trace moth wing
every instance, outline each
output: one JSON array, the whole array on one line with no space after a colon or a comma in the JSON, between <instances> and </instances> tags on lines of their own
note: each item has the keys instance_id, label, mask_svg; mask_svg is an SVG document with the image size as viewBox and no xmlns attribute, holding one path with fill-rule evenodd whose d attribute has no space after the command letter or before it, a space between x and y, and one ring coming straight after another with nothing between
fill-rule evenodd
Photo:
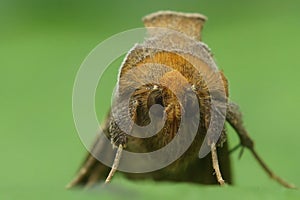
<instances>
[{"instance_id":1,"label":"moth wing","mask_svg":"<svg viewBox=\"0 0 300 200\"><path fill-rule=\"evenodd\" d=\"M105 156L110 158L113 159L115 155L111 151L107 152L106 149L110 148L111 149L112 147L110 143L105 142L100 138L104 136L104 137L108 135L108 131L109 123L107 122L102 129L103 132L99 133L96 138L93 146L86 156L86 158L79 169L75 177L67 186L67 188L71 188L75 186L82 186L89 187L102 180L104 181L109 173L110 169L111 168L107 166L100 162L94 155L100 154L105 152Z\"/></svg>"}]
</instances>

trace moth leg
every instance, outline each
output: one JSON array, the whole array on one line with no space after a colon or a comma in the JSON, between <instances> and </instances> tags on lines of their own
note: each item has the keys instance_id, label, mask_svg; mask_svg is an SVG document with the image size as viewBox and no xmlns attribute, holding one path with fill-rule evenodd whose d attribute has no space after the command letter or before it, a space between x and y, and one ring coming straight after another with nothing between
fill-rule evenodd
<instances>
[{"instance_id":1,"label":"moth leg","mask_svg":"<svg viewBox=\"0 0 300 200\"><path fill-rule=\"evenodd\" d=\"M105 184L109 183L111 180L113 176L117 170L118 166L119 166L119 162L122 154L123 146L121 143L118 147L118 148L114 161L113 165L110 172L105 181Z\"/></svg>"},{"instance_id":2,"label":"moth leg","mask_svg":"<svg viewBox=\"0 0 300 200\"><path fill-rule=\"evenodd\" d=\"M220 185L224 185L225 183L225 181L223 180L221 172L219 166L218 158L217 154L216 145L214 142L212 145L211 143L211 149L212 161L213 167L215 171L217 179L217 181L218 181Z\"/></svg>"},{"instance_id":3,"label":"moth leg","mask_svg":"<svg viewBox=\"0 0 300 200\"><path fill-rule=\"evenodd\" d=\"M113 147L117 147L117 151L115 155L114 161L110 171L107 177L106 176L105 184L111 183L110 182L111 180L118 168L122 153L124 147L125 149L127 142L127 137L125 133L118 127L117 123L113 120L110 123L109 133L110 133L111 142L113 146Z\"/></svg>"},{"instance_id":4,"label":"moth leg","mask_svg":"<svg viewBox=\"0 0 300 200\"><path fill-rule=\"evenodd\" d=\"M254 149L254 142L253 142L244 126L243 127L242 115L237 104L230 102L227 109L227 113L226 118L227 122L231 125L238 135L242 147L244 147L248 148L254 157L264 170L269 176L269 177L273 179L285 187L290 188L296 188L294 185L287 182L275 174L266 164Z\"/></svg>"}]
</instances>

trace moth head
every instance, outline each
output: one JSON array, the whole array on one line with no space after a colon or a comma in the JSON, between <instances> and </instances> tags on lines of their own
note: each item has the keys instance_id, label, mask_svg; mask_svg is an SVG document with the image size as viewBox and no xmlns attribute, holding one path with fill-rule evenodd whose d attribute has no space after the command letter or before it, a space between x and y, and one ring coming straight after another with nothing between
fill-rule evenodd
<instances>
[{"instance_id":1,"label":"moth head","mask_svg":"<svg viewBox=\"0 0 300 200\"><path fill-rule=\"evenodd\" d=\"M177 71L173 70L174 71L167 72L160 80L160 84L151 84L145 85L136 90L134 97L137 101L136 110L133 111L138 113L136 115L146 115L150 110L153 105L158 105L164 109L167 119L174 120L172 119L176 118L180 119L183 111L187 116L192 117L195 113L195 109L192 108L199 105L199 97L197 94L195 85L191 84ZM151 110L153 115L162 117L162 113L158 106Z\"/></svg>"}]
</instances>

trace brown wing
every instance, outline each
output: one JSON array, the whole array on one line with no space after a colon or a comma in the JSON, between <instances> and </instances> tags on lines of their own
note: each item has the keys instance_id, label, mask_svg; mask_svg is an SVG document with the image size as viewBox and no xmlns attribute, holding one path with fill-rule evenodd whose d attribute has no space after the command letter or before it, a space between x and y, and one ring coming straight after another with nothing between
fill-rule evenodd
<instances>
[{"instance_id":1,"label":"brown wing","mask_svg":"<svg viewBox=\"0 0 300 200\"><path fill-rule=\"evenodd\" d=\"M101 180L103 180L104 181L107 176L109 172L110 168L105 165L99 161L90 153L89 152L85 160L82 164L74 179L68 184L67 188L70 188L76 186L87 186L87 187L91 186L97 182ZM107 143L101 142L100 137L100 133L97 137L91 152L99 153L103 153L105 149L107 149L109 144L109 148L111 148L111 143ZM108 124L106 124L103 130L105 134L101 136L103 136L108 134ZM112 158L115 156L113 155L106 155L111 157Z\"/></svg>"}]
</instances>

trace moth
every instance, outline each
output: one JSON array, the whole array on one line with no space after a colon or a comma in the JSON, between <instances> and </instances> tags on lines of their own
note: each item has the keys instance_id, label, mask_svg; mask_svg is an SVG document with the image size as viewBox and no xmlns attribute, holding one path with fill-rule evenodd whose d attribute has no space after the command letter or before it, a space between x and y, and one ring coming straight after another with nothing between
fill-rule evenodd
<instances>
[{"instance_id":1,"label":"moth","mask_svg":"<svg viewBox=\"0 0 300 200\"><path fill-rule=\"evenodd\" d=\"M117 150L112 153L107 153L104 149L111 148L98 137L74 179L68 186L91 186L101 181L110 182L120 163L127 162L122 156L123 150L139 153L152 152L160 149L172 142L180 134L182 140L165 154L166 158L181 150L185 138L189 139L193 128L196 132L191 143L175 161L162 168L142 173L120 172L130 179L152 179L158 181L165 181L188 182L203 184L233 184L226 129L224 125L225 121L235 130L239 137L240 144L233 149L247 148L268 175L280 184L288 188L295 188L295 186L287 182L272 172L255 150L253 142L243 124L242 115L237 104L229 100L228 81L222 71L213 70L214 65L213 54L206 44L201 41L201 31L207 18L204 15L169 11L161 11L149 15L143 18L144 26L149 29L150 36L143 44L137 45L128 52L120 69L118 85L119 96L130 94L129 103L116 100L104 124L102 135L110 139L112 144L108 144ZM137 137L140 130L149 135L153 128L146 129L137 129L137 135L132 135L120 128L126 121L126 112L133 123L141 127L151 124L156 128L160 127L157 134L146 137ZM103 154L113 160L112 169L95 158L97 154ZM215 115L211 112L215 109L211 104L215 102L223 102L225 111ZM199 159L199 153L203 144L209 148L210 152L204 158ZM189 44L190 40L179 36L171 31L164 32L164 29L182 33L195 42ZM215 139L213 139L215 127L221 127L220 135ZM158 105L163 109L163 113L150 108L154 105ZM188 125L181 127L182 117L186 118ZM156 79L155 83L144 81L150 77ZM128 164L133 166L138 165L138 161L133 160ZM162 28L162 31L150 29L152 27ZM158 66L169 66L164 70ZM193 109L184 109L180 107L189 107ZM217 82L221 83L222 87L217 86ZM134 87L133 93L128 91ZM178 94L182 101L179 102ZM134 70L135 74L130 72ZM198 114L200 118L195 117ZM116 117L113 112L117 113Z\"/></svg>"}]
</instances>

